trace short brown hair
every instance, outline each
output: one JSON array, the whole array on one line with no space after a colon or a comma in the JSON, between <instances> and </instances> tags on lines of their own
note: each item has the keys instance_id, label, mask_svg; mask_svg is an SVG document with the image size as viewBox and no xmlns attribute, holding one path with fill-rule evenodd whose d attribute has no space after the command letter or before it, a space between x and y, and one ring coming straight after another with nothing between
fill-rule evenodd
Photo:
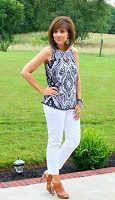
<instances>
[{"instance_id":1,"label":"short brown hair","mask_svg":"<svg viewBox=\"0 0 115 200\"><path fill-rule=\"evenodd\" d=\"M75 26L72 20L70 20L72 19L66 16L59 16L55 18L52 22L49 28L48 32L48 36L50 45L56 48L57 48L57 46L54 40L53 36L53 32L57 29L64 28L68 31L70 43L65 45L65 49L69 48L73 43L75 39L76 32L75 30Z\"/></svg>"}]
</instances>

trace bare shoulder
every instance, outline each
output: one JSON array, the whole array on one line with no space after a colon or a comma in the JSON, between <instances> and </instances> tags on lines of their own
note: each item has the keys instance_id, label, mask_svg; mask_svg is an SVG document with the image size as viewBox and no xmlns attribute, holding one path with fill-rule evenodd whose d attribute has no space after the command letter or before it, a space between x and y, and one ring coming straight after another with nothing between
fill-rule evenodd
<instances>
[{"instance_id":1,"label":"bare shoulder","mask_svg":"<svg viewBox=\"0 0 115 200\"><path fill-rule=\"evenodd\" d=\"M79 59L78 50L74 47L72 47L73 54L78 67L79 67Z\"/></svg>"},{"instance_id":2,"label":"bare shoulder","mask_svg":"<svg viewBox=\"0 0 115 200\"><path fill-rule=\"evenodd\" d=\"M48 56L50 56L52 54L52 50L50 46L46 46L48 47L44 47L41 51L42 53Z\"/></svg>"},{"instance_id":3,"label":"bare shoulder","mask_svg":"<svg viewBox=\"0 0 115 200\"><path fill-rule=\"evenodd\" d=\"M78 56L78 52L77 48L76 48L72 46L72 50L75 56Z\"/></svg>"}]
</instances>

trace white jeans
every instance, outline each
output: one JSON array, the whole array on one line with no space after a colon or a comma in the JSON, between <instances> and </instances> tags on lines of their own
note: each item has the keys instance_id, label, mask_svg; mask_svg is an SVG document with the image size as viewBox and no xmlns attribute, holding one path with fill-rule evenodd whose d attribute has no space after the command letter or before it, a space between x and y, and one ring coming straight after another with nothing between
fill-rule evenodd
<instances>
[{"instance_id":1,"label":"white jeans","mask_svg":"<svg viewBox=\"0 0 115 200\"><path fill-rule=\"evenodd\" d=\"M48 132L48 140L46 156L47 156L47 163L48 173L53 175L58 174L59 174L59 169L61 169L64 164L76 147L79 145L80 141L80 120L75 120L73 117L73 109L69 110L58 110L43 104L45 116L47 124ZM62 145L63 135L63 130L65 133L65 140Z\"/></svg>"}]
</instances>

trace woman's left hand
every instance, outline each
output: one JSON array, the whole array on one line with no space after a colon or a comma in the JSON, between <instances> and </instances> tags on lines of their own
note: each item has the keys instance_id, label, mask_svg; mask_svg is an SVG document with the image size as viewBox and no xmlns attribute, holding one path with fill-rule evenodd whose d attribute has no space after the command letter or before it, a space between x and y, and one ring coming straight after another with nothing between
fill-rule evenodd
<instances>
[{"instance_id":1,"label":"woman's left hand","mask_svg":"<svg viewBox=\"0 0 115 200\"><path fill-rule=\"evenodd\" d=\"M81 109L80 105L77 104L74 109L74 118L75 120L79 120L80 118Z\"/></svg>"}]
</instances>

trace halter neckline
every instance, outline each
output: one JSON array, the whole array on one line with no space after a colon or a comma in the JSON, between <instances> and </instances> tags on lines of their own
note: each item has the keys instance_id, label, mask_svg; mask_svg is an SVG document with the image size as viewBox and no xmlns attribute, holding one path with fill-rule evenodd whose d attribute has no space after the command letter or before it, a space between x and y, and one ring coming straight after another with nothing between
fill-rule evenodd
<instances>
[{"instance_id":1,"label":"halter neckline","mask_svg":"<svg viewBox=\"0 0 115 200\"><path fill-rule=\"evenodd\" d=\"M71 48L70 46L67 50L63 51L59 49L55 48L53 49L59 52L64 53L69 52L67 51L71 50Z\"/></svg>"}]
</instances>

